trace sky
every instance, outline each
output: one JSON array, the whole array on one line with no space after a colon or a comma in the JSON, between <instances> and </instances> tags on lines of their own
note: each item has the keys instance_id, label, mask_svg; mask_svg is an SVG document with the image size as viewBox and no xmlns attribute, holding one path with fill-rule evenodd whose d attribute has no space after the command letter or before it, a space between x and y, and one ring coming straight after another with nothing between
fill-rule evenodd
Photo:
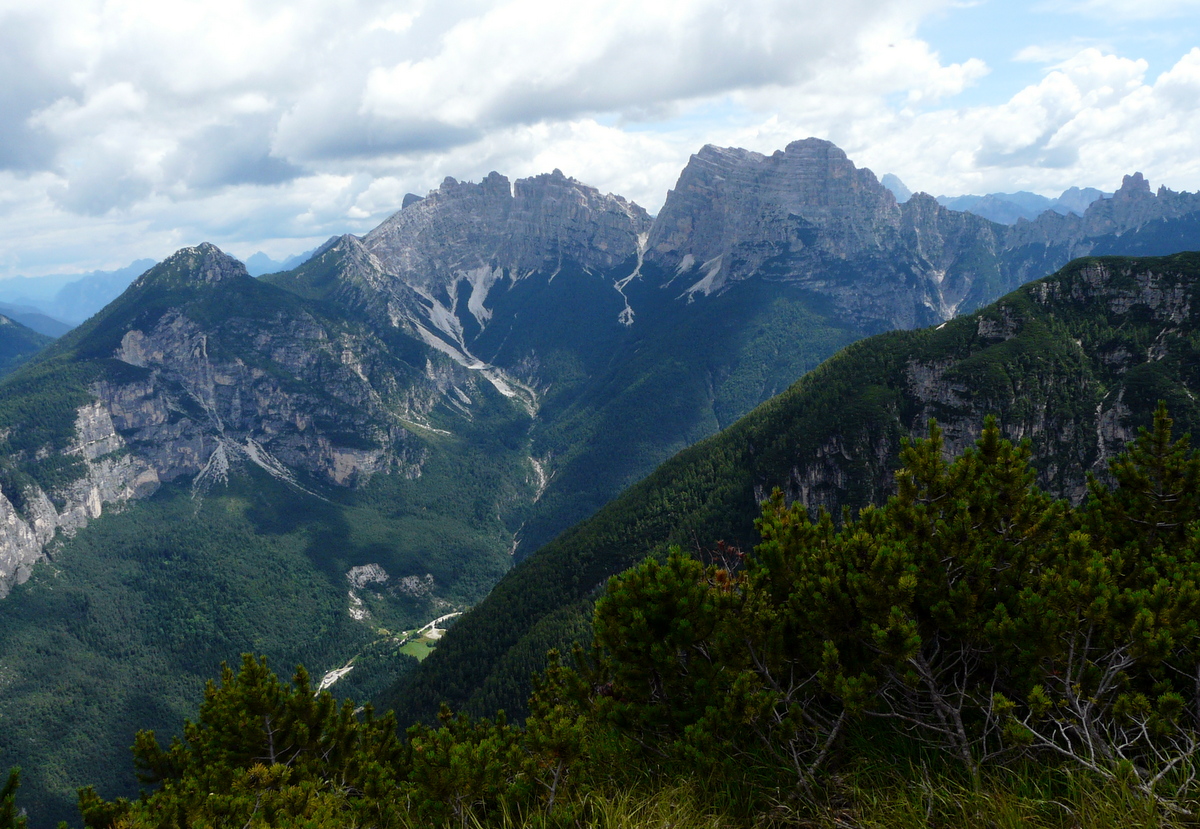
<instances>
[{"instance_id":1,"label":"sky","mask_svg":"<svg viewBox=\"0 0 1200 829\"><path fill-rule=\"evenodd\" d=\"M260 249L278 259L312 248L333 234L366 232L399 208L405 192L426 193L448 176L477 181L494 169L514 179L555 169L657 212L691 154L707 143L770 152L809 135L834 141L857 165L899 176L912 190L947 195L1028 190L1052 196L1073 185L1113 190L1134 170L1174 190L1200 190L1200 0L533 0L0 0L0 278L114 268L207 240L244 259Z\"/></svg>"}]
</instances>

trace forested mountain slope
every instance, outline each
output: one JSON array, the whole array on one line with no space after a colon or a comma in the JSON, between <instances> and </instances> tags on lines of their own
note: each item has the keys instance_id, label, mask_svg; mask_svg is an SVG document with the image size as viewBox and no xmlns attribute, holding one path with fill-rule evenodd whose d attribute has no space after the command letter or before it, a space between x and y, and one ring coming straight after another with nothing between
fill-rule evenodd
<instances>
[{"instance_id":1,"label":"forested mountain slope","mask_svg":"<svg viewBox=\"0 0 1200 829\"><path fill-rule=\"evenodd\" d=\"M851 345L722 433L680 453L583 524L573 528L510 571L482 603L462 619L418 671L383 698L407 719L429 718L441 700L474 712L523 711L529 673L543 664L544 652L587 629L588 607L608 578L649 555L661 555L672 543L697 551L712 550L719 541L748 548L759 502L775 488L811 507L854 508L883 500L892 490L892 473L903 437L923 433L930 417L942 424L948 452L958 453L976 438L987 414L996 414L1006 437L1031 440L1040 484L1052 493L1079 500L1088 473L1104 474L1106 461L1149 419L1158 400L1166 400L1182 432L1200 427L1200 253L1150 259L1108 258L1080 260L978 312L927 329L884 334Z\"/></svg>"},{"instance_id":2,"label":"forested mountain slope","mask_svg":"<svg viewBox=\"0 0 1200 829\"><path fill-rule=\"evenodd\" d=\"M470 420L444 412L425 357L414 367L366 326L247 276L240 264L209 245L186 249L140 277L122 297L0 385L5 454L0 460L5 576L0 621L0 757L25 768L26 789L48 821L71 815L74 789L90 779L109 792L136 727L174 728L220 662L249 649L325 671L357 661L344 691L364 697L411 661L397 655L401 633L478 600L509 566L511 512L533 498L523 447L505 437L529 416L486 382L458 386L475 401ZM455 433L435 424L452 417Z\"/></svg>"},{"instance_id":3,"label":"forested mountain slope","mask_svg":"<svg viewBox=\"0 0 1200 829\"><path fill-rule=\"evenodd\" d=\"M0 376L10 372L39 350L52 342L52 338L37 332L4 315L0 315Z\"/></svg>"}]
</instances>

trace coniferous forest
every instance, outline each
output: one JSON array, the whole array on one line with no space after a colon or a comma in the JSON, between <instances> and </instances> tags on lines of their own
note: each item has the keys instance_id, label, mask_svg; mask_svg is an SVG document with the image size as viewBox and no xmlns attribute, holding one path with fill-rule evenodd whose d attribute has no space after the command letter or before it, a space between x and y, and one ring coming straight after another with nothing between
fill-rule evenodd
<instances>
[{"instance_id":1,"label":"coniferous forest","mask_svg":"<svg viewBox=\"0 0 1200 829\"><path fill-rule=\"evenodd\" d=\"M1160 404L1152 423L1109 464L1109 484L1092 477L1080 506L1050 497L1036 486L1029 445L1009 442L990 418L975 445L950 460L937 424L903 448L895 493L884 505L835 516L773 496L763 503L753 550L722 543L693 555L676 548L612 578L595 606L591 646L552 656L535 679L524 723L443 711L438 725L416 724L402 738L392 717L315 690L303 667L287 682L250 654L206 687L197 718L166 745L151 732L138 733L129 770L144 786L141 799L107 801L88 787L79 792L79 810L87 827L234 826L955 826L978 820L997 826L1192 825L1200 797L1200 456ZM0 826L22 826L16 772L0 794Z\"/></svg>"}]
</instances>

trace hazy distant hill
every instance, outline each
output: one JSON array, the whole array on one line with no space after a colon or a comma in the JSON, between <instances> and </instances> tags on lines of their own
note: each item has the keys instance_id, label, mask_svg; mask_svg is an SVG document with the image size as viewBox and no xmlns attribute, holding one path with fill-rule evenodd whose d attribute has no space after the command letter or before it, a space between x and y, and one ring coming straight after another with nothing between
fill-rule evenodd
<instances>
[{"instance_id":1,"label":"hazy distant hill","mask_svg":"<svg viewBox=\"0 0 1200 829\"><path fill-rule=\"evenodd\" d=\"M120 295L131 282L155 263L153 259L140 259L125 267L111 271L95 271L84 274L53 275L41 277L22 277L0 280L0 302L18 306L26 306L66 326L65 330L36 328L52 336L59 336L70 328L82 322Z\"/></svg>"},{"instance_id":2,"label":"hazy distant hill","mask_svg":"<svg viewBox=\"0 0 1200 829\"><path fill-rule=\"evenodd\" d=\"M954 210L970 212L996 222L1011 225L1022 219L1033 221L1046 211L1082 216L1093 202L1103 198L1111 198L1113 194L1103 192L1095 188L1085 188L1071 187L1055 199L1024 191L1013 193L994 193L981 196L969 195L951 197L947 196L937 197L939 203Z\"/></svg>"},{"instance_id":3,"label":"hazy distant hill","mask_svg":"<svg viewBox=\"0 0 1200 829\"><path fill-rule=\"evenodd\" d=\"M4 315L0 315L0 376L8 373L52 341L49 337L25 326Z\"/></svg>"},{"instance_id":4,"label":"hazy distant hill","mask_svg":"<svg viewBox=\"0 0 1200 829\"><path fill-rule=\"evenodd\" d=\"M1032 221L1048 210L1063 214L1072 213L1082 216L1092 203L1102 198L1110 198L1113 194L1103 192L1095 188L1081 188L1073 186L1054 199L1025 191L1014 193L993 193L982 195L938 196L937 201L944 206L957 211L969 212L998 223L1011 225L1022 219ZM881 178L881 182L895 197L900 204L912 198L913 193L898 176L888 173Z\"/></svg>"},{"instance_id":5,"label":"hazy distant hill","mask_svg":"<svg viewBox=\"0 0 1200 829\"><path fill-rule=\"evenodd\" d=\"M0 311L10 319L38 333L51 338L55 338L69 331L73 326L44 314L32 306L24 305L13 305L6 303L0 303Z\"/></svg>"},{"instance_id":6,"label":"hazy distant hill","mask_svg":"<svg viewBox=\"0 0 1200 829\"><path fill-rule=\"evenodd\" d=\"M257 252L246 259L245 264L247 270L251 276L258 276L290 270L299 266L308 260L316 252L317 247L299 254L288 257L282 260L275 260L262 251Z\"/></svg>"}]
</instances>

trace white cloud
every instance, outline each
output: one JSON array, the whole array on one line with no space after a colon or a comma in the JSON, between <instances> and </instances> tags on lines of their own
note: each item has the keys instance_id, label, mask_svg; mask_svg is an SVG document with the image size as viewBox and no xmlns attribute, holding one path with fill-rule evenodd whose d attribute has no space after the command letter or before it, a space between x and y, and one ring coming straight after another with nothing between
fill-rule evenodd
<instances>
[{"instance_id":1,"label":"white cloud","mask_svg":"<svg viewBox=\"0 0 1200 829\"><path fill-rule=\"evenodd\" d=\"M1200 51L1194 50L1156 79L1145 62L1075 41L1023 50L1017 57L1048 65L1041 79L992 106L955 108L955 97L994 70L975 57L949 62L916 33L930 12L963 5L955 0L745 0L737 5L719 0L573 0L121 0L0 0L0 148L0 275L114 266L207 239L248 256L260 247L277 256L299 251L337 232L364 232L398 207L405 192L425 193L447 175L477 180L494 168L513 178L555 169L656 210L690 154L707 142L770 152L809 134L834 140L862 165L900 174L911 187L948 193L1023 188L1050 191L1074 184L1112 187L1134 167L1174 187L1199 188ZM1199 0L1089 0L1087 13L1172 14Z\"/></svg>"},{"instance_id":2,"label":"white cloud","mask_svg":"<svg viewBox=\"0 0 1200 829\"><path fill-rule=\"evenodd\" d=\"M868 128L875 136L890 132L892 139L863 147L862 157L881 171L895 171L912 187L940 193L977 192L1025 188L1052 194L1073 185L1115 188L1122 174L1140 170L1156 182L1178 189L1200 189L1200 112L1193 103L1200 98L1200 49L1194 49L1152 82L1145 79L1146 63L1086 49L1049 71L1041 81L1023 89L1001 105L962 110L934 110L906 119L885 114Z\"/></svg>"},{"instance_id":3,"label":"white cloud","mask_svg":"<svg viewBox=\"0 0 1200 829\"><path fill-rule=\"evenodd\" d=\"M1110 53L1112 49L1084 39L1076 37L1061 41L1028 45L1017 51L1013 58L1014 62L1023 62L1047 64L1057 64L1072 58L1087 48L1099 48Z\"/></svg>"},{"instance_id":4,"label":"white cloud","mask_svg":"<svg viewBox=\"0 0 1200 829\"><path fill-rule=\"evenodd\" d=\"M426 189L445 173L476 175L484 159L508 171L532 174L531 163L552 157L645 193L661 182L632 157L633 148L658 147L655 164L678 165L679 148L671 141L637 136L636 130L599 126L596 119L658 118L728 92L804 81L822 62L852 55L862 31L888 20L907 27L948 0L845 0L837 8L820 0L748 0L733 7L723 0L578 0L569 4L534 0L132 0L4 0L0 5L0 61L7 83L0 91L0 169L40 175L46 222L103 232L145 221L174 223L189 235L228 235L226 218L262 194L294 211L274 234L323 232L326 220L354 230L381 213L384 187L369 187L374 177L407 183L397 189ZM5 233L18 252L15 266L31 270L65 267L63 247L39 251ZM335 218L323 208L307 209L300 201L316 189L344 211ZM622 145L629 153L602 162L597 155Z\"/></svg>"}]
</instances>

